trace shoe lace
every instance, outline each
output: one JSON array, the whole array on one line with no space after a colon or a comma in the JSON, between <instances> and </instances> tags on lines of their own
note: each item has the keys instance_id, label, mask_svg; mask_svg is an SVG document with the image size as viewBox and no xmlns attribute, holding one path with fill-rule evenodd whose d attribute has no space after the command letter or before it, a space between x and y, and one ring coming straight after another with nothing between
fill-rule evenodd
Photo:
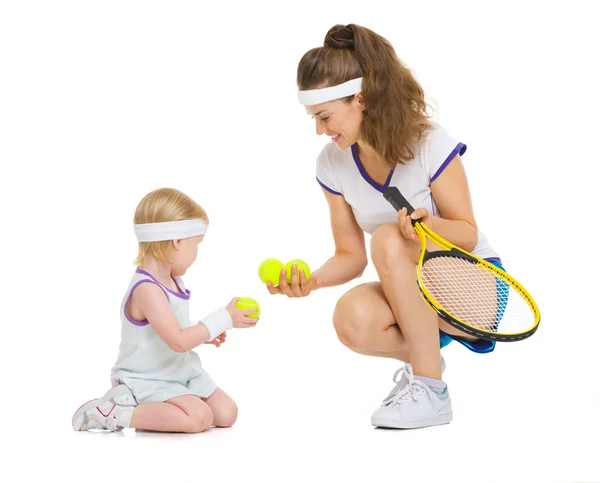
<instances>
[{"instance_id":1,"label":"shoe lace","mask_svg":"<svg viewBox=\"0 0 600 483\"><path fill-rule=\"evenodd\" d=\"M403 382L402 378L402 374L404 369L404 366L401 367L395 371L393 378L393 382L397 384L395 386L388 395L383 401L384 402L388 401L391 398L396 394L402 389L401 386ZM400 377L397 376L400 374Z\"/></svg>"},{"instance_id":2,"label":"shoe lace","mask_svg":"<svg viewBox=\"0 0 600 483\"><path fill-rule=\"evenodd\" d=\"M407 384L399 391L388 398L388 405L396 405L409 404L417 401L423 393L429 396L429 392L427 385L421 381L414 378L414 374L411 365L407 364L397 371L397 373L402 370L407 379ZM396 378L396 373L393 377ZM398 383L397 387L399 387Z\"/></svg>"}]
</instances>

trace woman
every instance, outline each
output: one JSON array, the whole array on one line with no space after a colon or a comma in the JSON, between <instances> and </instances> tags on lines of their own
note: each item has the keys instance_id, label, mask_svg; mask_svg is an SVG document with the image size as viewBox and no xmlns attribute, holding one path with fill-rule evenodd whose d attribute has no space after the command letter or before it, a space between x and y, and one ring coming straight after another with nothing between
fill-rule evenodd
<instances>
[{"instance_id":1,"label":"woman","mask_svg":"<svg viewBox=\"0 0 600 483\"><path fill-rule=\"evenodd\" d=\"M397 359L407 363L394 374L395 387L372 416L372 425L395 428L415 428L446 423L452 421L452 408L447 386L442 380L444 362L439 350L454 339L477 354L493 351L495 343L468 336L444 322L424 302L415 283L415 272L420 246L410 219L421 218L440 235L456 245L502 267L498 256L478 229L473 212L466 175L461 160L467 146L450 137L442 127L428 118L423 90L410 72L397 57L389 42L369 29L355 25L335 25L326 35L324 46L307 51L298 64L297 80L299 101L316 121L317 135L326 134L332 138L317 158L317 178L329 206L335 254L306 281L302 271L297 282L297 267L292 268L292 284L287 284L284 269L278 286L268 285L270 294L282 293L290 297L304 297L315 289L343 284L360 276L368 265L364 232L371 234L370 252L380 281L358 285L341 297L334 310L333 322L340 341L356 353ZM405 209L397 213L382 195L387 186L396 186L416 210L409 218Z\"/></svg>"}]
</instances>

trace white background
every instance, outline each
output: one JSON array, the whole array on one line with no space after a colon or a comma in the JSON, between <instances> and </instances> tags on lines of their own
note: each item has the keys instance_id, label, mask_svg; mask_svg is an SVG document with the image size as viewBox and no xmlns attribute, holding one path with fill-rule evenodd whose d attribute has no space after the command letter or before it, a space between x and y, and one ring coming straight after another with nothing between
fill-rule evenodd
<instances>
[{"instance_id":1,"label":"white background","mask_svg":"<svg viewBox=\"0 0 600 483\"><path fill-rule=\"evenodd\" d=\"M0 199L3 266L0 317L2 325L2 439L6 444L0 472L15 482L52 475L68 481L177 481L388 481L567 482L600 481L597 459L599 391L598 380L597 245L591 235L596 225L599 91L598 52L600 37L591 2L443 2L238 2L2 1L0 9ZM336 23L365 25L389 39L439 108L437 119L455 137L469 146L464 158L478 222L508 269L535 297L543 314L539 330L530 340L497 346L495 353L477 356L455 343L444 349L454 410L453 424L413 431L376 430L370 426L370 415L392 387L391 376L400 363L357 355L338 342L330 320L337 297L356 284L376 279L372 264L360 280L297 300L269 296L255 274L265 257L303 258L315 269L333 253L326 202L315 179L315 158L327 139L316 137L314 123L296 101L295 68L305 50L321 45L326 31ZM185 281L192 292L191 312L197 319L239 295L258 298L263 314L257 329L231 331L224 347L200 346L204 366L240 406L239 420L233 428L189 436L125 431L119 434L74 433L69 422L78 405L105 392L119 343L119 305L132 272L136 246L131 224L136 203L148 192L162 186L176 187L193 197L209 212L210 230Z\"/></svg>"}]
</instances>

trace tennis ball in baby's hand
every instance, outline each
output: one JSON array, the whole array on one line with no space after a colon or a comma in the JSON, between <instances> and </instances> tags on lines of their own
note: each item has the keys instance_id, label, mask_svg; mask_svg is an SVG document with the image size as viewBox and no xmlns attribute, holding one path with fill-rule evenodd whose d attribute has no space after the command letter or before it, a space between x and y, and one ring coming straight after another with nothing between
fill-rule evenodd
<instances>
[{"instance_id":1,"label":"tennis ball in baby's hand","mask_svg":"<svg viewBox=\"0 0 600 483\"><path fill-rule=\"evenodd\" d=\"M302 270L305 275L305 279L308 281L310 277L310 269L307 263L299 259L295 259L290 261L285 265L286 273L286 277L288 284L292 282L292 265L296 264L298 272L298 281L300 284L300 271Z\"/></svg>"},{"instance_id":2,"label":"tennis ball in baby's hand","mask_svg":"<svg viewBox=\"0 0 600 483\"><path fill-rule=\"evenodd\" d=\"M254 318L258 318L260 315L260 307L258 303L255 299L247 297L241 297L236 303L236 307L241 310L252 310L259 309L256 313L249 314L248 317Z\"/></svg>"},{"instance_id":3,"label":"tennis ball in baby's hand","mask_svg":"<svg viewBox=\"0 0 600 483\"><path fill-rule=\"evenodd\" d=\"M266 284L266 283L270 282L274 285L279 285L280 273L284 266L282 262L275 258L268 258L263 261L260 265L258 271L259 277L262 282Z\"/></svg>"}]
</instances>

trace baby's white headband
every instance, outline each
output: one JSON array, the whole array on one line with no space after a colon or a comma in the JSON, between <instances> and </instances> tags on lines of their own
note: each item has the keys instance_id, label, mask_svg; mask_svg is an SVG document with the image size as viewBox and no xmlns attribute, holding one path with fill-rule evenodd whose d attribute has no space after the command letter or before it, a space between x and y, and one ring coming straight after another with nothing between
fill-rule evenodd
<instances>
[{"instance_id":1,"label":"baby's white headband","mask_svg":"<svg viewBox=\"0 0 600 483\"><path fill-rule=\"evenodd\" d=\"M139 242L150 242L182 239L205 234L208 226L207 222L201 219L191 219L178 221L142 224L135 224L134 227L135 234Z\"/></svg>"},{"instance_id":2,"label":"baby's white headband","mask_svg":"<svg viewBox=\"0 0 600 483\"><path fill-rule=\"evenodd\" d=\"M362 89L362 76L348 81L338 85L319 89L305 90L298 90L298 100L303 105L314 105L335 100L359 93Z\"/></svg>"}]
</instances>

